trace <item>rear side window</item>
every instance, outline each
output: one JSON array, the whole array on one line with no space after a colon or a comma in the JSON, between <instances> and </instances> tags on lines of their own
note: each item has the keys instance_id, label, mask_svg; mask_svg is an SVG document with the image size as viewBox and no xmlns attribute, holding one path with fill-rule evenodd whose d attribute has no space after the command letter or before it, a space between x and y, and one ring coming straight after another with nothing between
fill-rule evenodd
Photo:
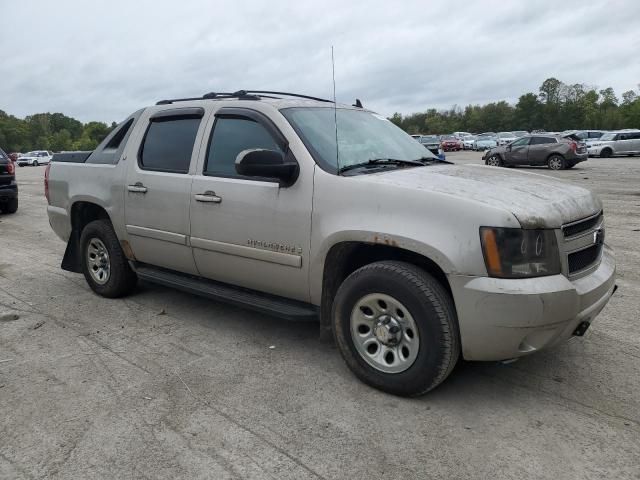
<instances>
[{"instance_id":1,"label":"rear side window","mask_svg":"<svg viewBox=\"0 0 640 480\"><path fill-rule=\"evenodd\" d=\"M204 170L204 175L238 176L235 167L235 162L239 153L248 149L267 149L282 152L278 144L272 136L263 125L249 118L233 117L220 117L216 119L209 145L207 159Z\"/></svg>"},{"instance_id":2,"label":"rear side window","mask_svg":"<svg viewBox=\"0 0 640 480\"><path fill-rule=\"evenodd\" d=\"M118 149L122 141L127 134L133 123L134 119L132 118L119 128L113 136L108 142L104 149Z\"/></svg>"},{"instance_id":3,"label":"rear side window","mask_svg":"<svg viewBox=\"0 0 640 480\"><path fill-rule=\"evenodd\" d=\"M201 120L200 118L176 117L154 119L150 124L143 142L139 156L139 164L142 169L165 172L182 173L188 172L195 141Z\"/></svg>"},{"instance_id":4,"label":"rear side window","mask_svg":"<svg viewBox=\"0 0 640 480\"><path fill-rule=\"evenodd\" d=\"M531 145L540 145L556 143L556 139L552 137L533 137L531 140Z\"/></svg>"},{"instance_id":5,"label":"rear side window","mask_svg":"<svg viewBox=\"0 0 640 480\"><path fill-rule=\"evenodd\" d=\"M632 139L640 139L640 132L635 132L637 133L633 133L629 134L629 138Z\"/></svg>"}]
</instances>

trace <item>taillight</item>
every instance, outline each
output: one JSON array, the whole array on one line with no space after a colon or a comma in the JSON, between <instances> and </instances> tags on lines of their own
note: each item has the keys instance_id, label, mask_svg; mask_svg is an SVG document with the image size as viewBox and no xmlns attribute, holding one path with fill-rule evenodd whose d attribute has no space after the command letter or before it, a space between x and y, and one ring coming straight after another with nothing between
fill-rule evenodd
<instances>
[{"instance_id":1,"label":"taillight","mask_svg":"<svg viewBox=\"0 0 640 480\"><path fill-rule=\"evenodd\" d=\"M8 165L7 163L7 173L11 175L14 175L15 173L15 165L12 161L9 161Z\"/></svg>"},{"instance_id":2,"label":"taillight","mask_svg":"<svg viewBox=\"0 0 640 480\"><path fill-rule=\"evenodd\" d=\"M571 141L570 144L570 149L575 153L577 150L577 143L575 141Z\"/></svg>"},{"instance_id":3,"label":"taillight","mask_svg":"<svg viewBox=\"0 0 640 480\"><path fill-rule=\"evenodd\" d=\"M49 174L51 165L52 164L48 163L45 170L44 181L44 193L47 200L48 204L50 204L49 189Z\"/></svg>"}]
</instances>

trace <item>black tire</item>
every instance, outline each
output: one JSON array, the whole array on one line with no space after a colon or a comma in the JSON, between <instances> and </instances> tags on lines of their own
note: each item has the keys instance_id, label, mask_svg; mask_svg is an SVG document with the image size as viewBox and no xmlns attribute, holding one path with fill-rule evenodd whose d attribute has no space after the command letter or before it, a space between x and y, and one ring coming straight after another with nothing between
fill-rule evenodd
<instances>
[{"instance_id":1,"label":"black tire","mask_svg":"<svg viewBox=\"0 0 640 480\"><path fill-rule=\"evenodd\" d=\"M504 166L504 162L500 156L496 154L493 154L488 157L487 158L485 162L486 165L490 165L490 161L495 160L496 164L492 165L500 167Z\"/></svg>"},{"instance_id":2,"label":"black tire","mask_svg":"<svg viewBox=\"0 0 640 480\"><path fill-rule=\"evenodd\" d=\"M562 170L566 168L566 163L565 159L561 155L555 154L550 156L549 157L547 161L548 167L548 168L552 170Z\"/></svg>"},{"instance_id":3,"label":"black tire","mask_svg":"<svg viewBox=\"0 0 640 480\"><path fill-rule=\"evenodd\" d=\"M394 261L381 261L364 266L347 277L340 287L335 298L332 315L335 340L345 361L354 374L366 384L389 393L402 396L416 396L424 394L434 388L447 378L456 364L460 354L460 344L455 306L449 293L433 276L412 264ZM372 292L390 296L402 303L413 318L418 331L419 346L417 356L409 367L398 373L386 373L370 365L358 351L351 334L351 315L358 302Z\"/></svg>"},{"instance_id":4,"label":"black tire","mask_svg":"<svg viewBox=\"0 0 640 480\"><path fill-rule=\"evenodd\" d=\"M39 165L39 164L37 160L33 162L33 166L36 167L40 166Z\"/></svg>"},{"instance_id":5,"label":"black tire","mask_svg":"<svg viewBox=\"0 0 640 480\"><path fill-rule=\"evenodd\" d=\"M80 253L83 273L87 282L92 290L103 297L116 298L128 295L134 291L137 281L137 276L130 266L124 254L111 224L108 220L95 220L86 225L82 232L80 242ZM93 277L89 270L89 261L88 254L89 242L96 237L106 248L109 258L110 273L107 281L103 284L98 283Z\"/></svg>"},{"instance_id":6,"label":"black tire","mask_svg":"<svg viewBox=\"0 0 640 480\"><path fill-rule=\"evenodd\" d=\"M611 158L613 153L611 149L610 148L606 148L601 151L600 156L602 158Z\"/></svg>"},{"instance_id":7,"label":"black tire","mask_svg":"<svg viewBox=\"0 0 640 480\"><path fill-rule=\"evenodd\" d=\"M8 214L13 214L17 212L18 208L18 198L14 198L4 203L0 203L0 209L3 213Z\"/></svg>"}]
</instances>

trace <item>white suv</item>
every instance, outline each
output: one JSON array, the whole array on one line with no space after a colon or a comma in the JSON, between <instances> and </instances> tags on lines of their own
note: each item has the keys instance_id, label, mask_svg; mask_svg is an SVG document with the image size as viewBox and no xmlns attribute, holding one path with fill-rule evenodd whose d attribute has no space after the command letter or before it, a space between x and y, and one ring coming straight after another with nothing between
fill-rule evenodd
<instances>
[{"instance_id":1,"label":"white suv","mask_svg":"<svg viewBox=\"0 0 640 480\"><path fill-rule=\"evenodd\" d=\"M631 156L636 155L640 155L640 130L633 129L605 132L598 140L588 144L588 156L599 156L604 158L608 158L617 155L626 155Z\"/></svg>"},{"instance_id":2,"label":"white suv","mask_svg":"<svg viewBox=\"0 0 640 480\"><path fill-rule=\"evenodd\" d=\"M17 163L20 167L27 166L27 165L32 166L46 165L49 164L53 155L51 151L41 150L39 151L32 151L25 154L18 158Z\"/></svg>"}]
</instances>

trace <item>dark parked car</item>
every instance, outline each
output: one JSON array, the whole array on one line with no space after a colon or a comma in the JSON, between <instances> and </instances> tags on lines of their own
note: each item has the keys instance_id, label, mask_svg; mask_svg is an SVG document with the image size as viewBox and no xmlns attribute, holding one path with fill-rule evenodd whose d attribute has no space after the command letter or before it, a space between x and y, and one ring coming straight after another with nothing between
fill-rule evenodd
<instances>
[{"instance_id":1,"label":"dark parked car","mask_svg":"<svg viewBox=\"0 0 640 480\"><path fill-rule=\"evenodd\" d=\"M434 135L425 135L420 137L418 140L421 144L440 159L445 161L445 155L443 151L440 147L440 141L438 137Z\"/></svg>"},{"instance_id":2,"label":"dark parked car","mask_svg":"<svg viewBox=\"0 0 640 480\"><path fill-rule=\"evenodd\" d=\"M15 164L4 151L0 148L0 211L4 213L15 213L18 208L18 189L15 177Z\"/></svg>"},{"instance_id":3,"label":"dark parked car","mask_svg":"<svg viewBox=\"0 0 640 480\"><path fill-rule=\"evenodd\" d=\"M544 134L536 134L522 137L505 146L501 146L488 150L483 157L486 165L495 166L510 166L523 165L546 166L554 171L572 167L588 158L586 146L571 139L556 135Z\"/></svg>"}]
</instances>

